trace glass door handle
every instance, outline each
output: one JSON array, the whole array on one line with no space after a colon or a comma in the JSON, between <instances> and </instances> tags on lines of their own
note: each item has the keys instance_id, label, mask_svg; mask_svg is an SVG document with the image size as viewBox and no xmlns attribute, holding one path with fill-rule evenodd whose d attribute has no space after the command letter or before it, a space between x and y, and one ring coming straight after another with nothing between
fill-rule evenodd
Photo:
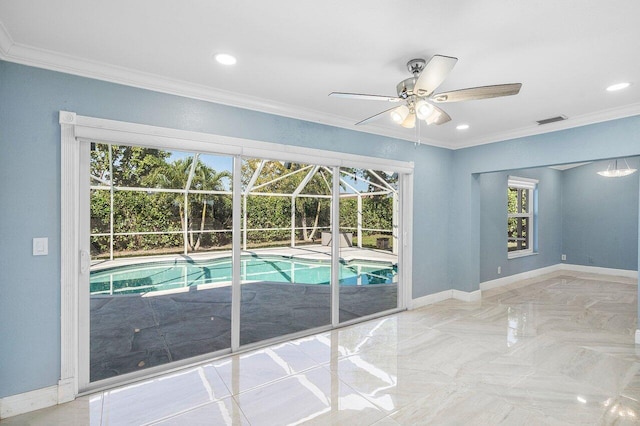
<instances>
[{"instance_id":1,"label":"glass door handle","mask_svg":"<svg viewBox=\"0 0 640 426\"><path fill-rule=\"evenodd\" d=\"M80 270L81 274L85 274L88 272L90 265L90 256L89 252L85 250L81 250L80 253Z\"/></svg>"}]
</instances>

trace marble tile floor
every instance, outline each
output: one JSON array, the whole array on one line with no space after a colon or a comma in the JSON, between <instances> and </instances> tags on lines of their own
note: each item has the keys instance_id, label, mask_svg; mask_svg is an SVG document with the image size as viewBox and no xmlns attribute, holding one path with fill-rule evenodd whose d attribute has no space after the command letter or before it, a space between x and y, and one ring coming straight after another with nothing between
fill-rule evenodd
<instances>
[{"instance_id":1,"label":"marble tile floor","mask_svg":"<svg viewBox=\"0 0 640 426\"><path fill-rule=\"evenodd\" d=\"M483 292L481 302L468 303L451 299L426 307L216 360L199 366L77 399L73 402L4 420L2 425L130 425L163 424L170 425L204 425L233 424L264 425L306 424L389 425L441 424L448 425L623 425L640 424L640 348L633 343L637 319L637 280L615 277L567 273L542 277Z\"/></svg>"}]
</instances>

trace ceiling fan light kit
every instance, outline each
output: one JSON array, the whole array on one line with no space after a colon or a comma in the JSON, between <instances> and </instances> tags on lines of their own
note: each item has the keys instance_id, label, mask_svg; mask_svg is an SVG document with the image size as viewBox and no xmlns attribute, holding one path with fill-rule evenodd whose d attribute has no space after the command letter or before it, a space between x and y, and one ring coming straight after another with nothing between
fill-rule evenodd
<instances>
[{"instance_id":1,"label":"ceiling fan light kit","mask_svg":"<svg viewBox=\"0 0 640 426\"><path fill-rule=\"evenodd\" d=\"M427 102L423 99L420 99L416 104L416 114L418 119L423 120L427 120L427 119L434 111L434 109L432 105Z\"/></svg>"},{"instance_id":2,"label":"ceiling fan light kit","mask_svg":"<svg viewBox=\"0 0 640 426\"><path fill-rule=\"evenodd\" d=\"M408 128L414 128L416 123L416 116L414 113L410 113L406 117L401 124L403 127Z\"/></svg>"},{"instance_id":3,"label":"ceiling fan light kit","mask_svg":"<svg viewBox=\"0 0 640 426\"><path fill-rule=\"evenodd\" d=\"M423 120L428 125L434 124L439 125L451 121L451 117L443 110L433 104L441 103L483 99L515 95L519 93L522 83L515 83L476 87L434 94L435 91L449 74L455 65L458 59L454 57L435 55L428 62L422 58L411 59L407 64L407 69L414 75L396 84L397 97L390 96L340 92L331 92L329 96L353 99L370 100L383 100L389 102L403 102L400 106L378 113L355 124L358 125L365 124L380 118L389 112L392 120L406 128L414 128L417 120Z\"/></svg>"},{"instance_id":4,"label":"ceiling fan light kit","mask_svg":"<svg viewBox=\"0 0 640 426\"><path fill-rule=\"evenodd\" d=\"M401 105L401 106L396 108L392 110L390 115L391 115L392 120L397 123L403 123L404 121L410 113L410 111L409 107L405 105Z\"/></svg>"}]
</instances>

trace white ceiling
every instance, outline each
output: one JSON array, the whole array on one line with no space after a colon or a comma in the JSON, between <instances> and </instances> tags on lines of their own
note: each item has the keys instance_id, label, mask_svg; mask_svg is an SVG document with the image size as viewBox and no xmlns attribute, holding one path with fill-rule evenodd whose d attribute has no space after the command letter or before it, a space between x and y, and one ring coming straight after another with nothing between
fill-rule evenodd
<instances>
[{"instance_id":1,"label":"white ceiling","mask_svg":"<svg viewBox=\"0 0 640 426\"><path fill-rule=\"evenodd\" d=\"M421 142L453 149L640 114L640 2L633 0L569 0L563 1L465 0L453 1L385 0L329 0L314 2L295 0L248 1L66 0L0 0L0 59L258 110L352 129L416 141L416 130L399 127L386 117L374 123L355 127L353 123L392 106L384 102L330 98L326 95L333 91L394 95L396 83L410 76L405 65L409 59L440 54L459 58L459 62L437 92L484 85L520 82L524 85L518 96L439 105L452 116L452 121L441 126L421 126ZM234 67L223 67L212 60L213 53L230 52L239 60ZM570 118L566 121L538 127L535 121L563 114ZM619 81L635 83L625 91L609 93L604 88ZM455 129L462 122L472 126L464 132Z\"/></svg>"}]
</instances>

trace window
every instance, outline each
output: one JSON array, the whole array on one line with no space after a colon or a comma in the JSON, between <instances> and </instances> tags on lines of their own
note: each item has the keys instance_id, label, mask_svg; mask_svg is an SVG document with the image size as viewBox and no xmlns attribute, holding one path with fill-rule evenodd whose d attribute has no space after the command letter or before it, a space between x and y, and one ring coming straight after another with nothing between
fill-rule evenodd
<instances>
[{"instance_id":1,"label":"window","mask_svg":"<svg viewBox=\"0 0 640 426\"><path fill-rule=\"evenodd\" d=\"M509 258L517 257L533 253L534 241L534 225L535 227L534 205L538 180L515 177L510 176L508 180L507 201L507 210L508 215L507 224L507 245Z\"/></svg>"}]
</instances>

